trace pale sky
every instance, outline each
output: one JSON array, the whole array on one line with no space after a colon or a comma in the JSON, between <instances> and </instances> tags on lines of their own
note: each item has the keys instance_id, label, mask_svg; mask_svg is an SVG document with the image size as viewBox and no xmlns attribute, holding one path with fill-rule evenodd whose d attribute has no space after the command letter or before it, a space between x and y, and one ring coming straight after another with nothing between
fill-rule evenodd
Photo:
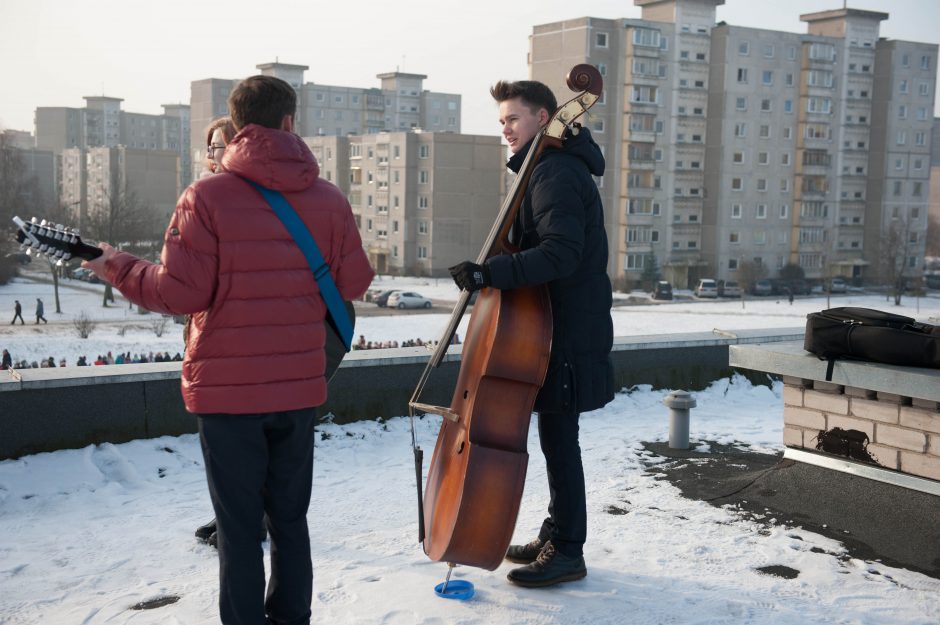
<instances>
[{"instance_id":1,"label":"pale sky","mask_svg":"<svg viewBox=\"0 0 940 625\"><path fill-rule=\"evenodd\" d=\"M237 78L257 73L256 64L275 61L307 65L306 82L359 87L379 87L376 74L396 70L426 74L425 89L463 95L462 133L498 135L497 114L487 90L495 80L527 78L528 37L534 25L586 16L608 18L641 17L632 0L522 0L473 0L455 3L438 0L361 0L357 2L305 0L231 1L224 3L170 0L152 4L125 0L0 0L0 73L4 85L0 99L0 127L33 131L34 109L39 106L84 107L83 95L122 97L124 111L159 114L163 103L188 103L191 81L210 77ZM716 20L736 25L805 33L799 14L841 8L844 0L729 0L717 9ZM940 44L940 0L851 0L848 7L890 13L881 26L882 37Z\"/></svg>"}]
</instances>

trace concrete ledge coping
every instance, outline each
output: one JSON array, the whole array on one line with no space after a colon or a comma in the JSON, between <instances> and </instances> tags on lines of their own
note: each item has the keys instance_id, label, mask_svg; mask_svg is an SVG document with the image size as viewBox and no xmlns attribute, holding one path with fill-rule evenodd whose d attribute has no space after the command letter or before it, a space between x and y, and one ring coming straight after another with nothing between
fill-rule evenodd
<instances>
[{"instance_id":1,"label":"concrete ledge coping","mask_svg":"<svg viewBox=\"0 0 940 625\"><path fill-rule=\"evenodd\" d=\"M122 383L142 382L180 378L181 362L166 362L99 366L56 368L18 369L13 372L0 371L0 392L32 389ZM620 352L659 349L685 349L701 347L802 340L803 329L785 328L779 329L741 330L728 331L716 329L710 332L665 334L615 338L612 352ZM340 364L342 369L404 365L425 365L434 352L427 347L400 348L351 351ZM450 346L443 362L460 361L463 344Z\"/></svg>"},{"instance_id":2,"label":"concrete ledge coping","mask_svg":"<svg viewBox=\"0 0 940 625\"><path fill-rule=\"evenodd\" d=\"M933 369L895 366L875 363L845 360L835 360L831 383L933 401L940 401L940 370ZM734 367L817 381L826 381L827 362L804 350L802 340L769 344L733 345L729 347L729 365Z\"/></svg>"}]
</instances>

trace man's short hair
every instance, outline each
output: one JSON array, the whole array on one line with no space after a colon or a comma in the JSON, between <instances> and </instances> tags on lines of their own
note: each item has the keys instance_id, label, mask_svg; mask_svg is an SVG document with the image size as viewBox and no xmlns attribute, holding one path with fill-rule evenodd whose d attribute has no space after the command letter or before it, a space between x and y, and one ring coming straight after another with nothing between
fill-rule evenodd
<instances>
[{"instance_id":1,"label":"man's short hair","mask_svg":"<svg viewBox=\"0 0 940 625\"><path fill-rule=\"evenodd\" d=\"M499 81L490 88L490 95L499 103L518 97L533 113L537 113L539 109L544 108L551 116L557 110L557 101L551 90L543 82L523 80L521 81Z\"/></svg>"},{"instance_id":2,"label":"man's short hair","mask_svg":"<svg viewBox=\"0 0 940 625\"><path fill-rule=\"evenodd\" d=\"M236 129L240 131L246 125L255 124L269 128L279 128L285 115L295 116L297 98L295 90L286 82L273 76L257 75L242 80L233 90L228 99L229 112Z\"/></svg>"}]
</instances>

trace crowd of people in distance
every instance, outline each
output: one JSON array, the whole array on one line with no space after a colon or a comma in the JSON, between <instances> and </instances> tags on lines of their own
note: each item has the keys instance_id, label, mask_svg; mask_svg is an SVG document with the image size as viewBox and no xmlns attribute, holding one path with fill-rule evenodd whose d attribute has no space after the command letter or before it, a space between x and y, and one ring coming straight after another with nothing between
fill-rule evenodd
<instances>
[{"instance_id":1,"label":"crowd of people in distance","mask_svg":"<svg viewBox=\"0 0 940 625\"><path fill-rule=\"evenodd\" d=\"M430 340L424 340L420 338L407 340L400 342L395 340L389 341L366 341L364 335L360 335L358 341L352 344L352 350L388 349L391 348L424 346L433 347L437 345L438 341ZM450 344L460 344L459 335L455 333L453 338Z\"/></svg>"},{"instance_id":2,"label":"crowd of people in distance","mask_svg":"<svg viewBox=\"0 0 940 625\"><path fill-rule=\"evenodd\" d=\"M167 352L150 352L146 354L131 354L131 352L119 353L115 357L110 351L103 355L97 355L95 360L91 361L84 355L77 358L74 366L129 364L182 361L183 357L179 352L172 356ZM52 368L68 366L65 358L60 358L57 365L55 358L51 356L40 361L14 360L8 350L4 349L0 366L0 370L9 369Z\"/></svg>"}]
</instances>

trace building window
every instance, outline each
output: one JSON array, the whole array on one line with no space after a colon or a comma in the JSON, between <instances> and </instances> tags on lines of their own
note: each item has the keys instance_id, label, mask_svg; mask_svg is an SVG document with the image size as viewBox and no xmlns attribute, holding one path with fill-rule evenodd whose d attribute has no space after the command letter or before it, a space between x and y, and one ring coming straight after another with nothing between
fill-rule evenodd
<instances>
[{"instance_id":1,"label":"building window","mask_svg":"<svg viewBox=\"0 0 940 625\"><path fill-rule=\"evenodd\" d=\"M742 96L736 98L736 110L741 111L747 111L747 98Z\"/></svg>"},{"instance_id":2,"label":"building window","mask_svg":"<svg viewBox=\"0 0 940 625\"><path fill-rule=\"evenodd\" d=\"M762 192L766 192L767 190L767 180L765 179L757 179L757 181L756 186L758 191Z\"/></svg>"},{"instance_id":3,"label":"building window","mask_svg":"<svg viewBox=\"0 0 940 625\"><path fill-rule=\"evenodd\" d=\"M424 209L428 208L428 200L427 196L419 196L418 201L418 208L420 209Z\"/></svg>"},{"instance_id":4,"label":"building window","mask_svg":"<svg viewBox=\"0 0 940 625\"><path fill-rule=\"evenodd\" d=\"M757 161L759 165L767 165L769 162L769 152L758 152L758 157Z\"/></svg>"},{"instance_id":5,"label":"building window","mask_svg":"<svg viewBox=\"0 0 940 625\"><path fill-rule=\"evenodd\" d=\"M767 215L767 204L757 204L756 217L758 219L766 219Z\"/></svg>"},{"instance_id":6,"label":"building window","mask_svg":"<svg viewBox=\"0 0 940 625\"><path fill-rule=\"evenodd\" d=\"M739 191L743 189L743 179L739 177L734 177L731 181L731 189L734 190Z\"/></svg>"},{"instance_id":7,"label":"building window","mask_svg":"<svg viewBox=\"0 0 940 625\"><path fill-rule=\"evenodd\" d=\"M422 171L419 171L419 181L418 179L419 184L427 184L429 180L429 176L428 171L424 170L420 170Z\"/></svg>"},{"instance_id":8,"label":"building window","mask_svg":"<svg viewBox=\"0 0 940 625\"><path fill-rule=\"evenodd\" d=\"M773 72L770 70L764 70L762 73L762 85L773 85Z\"/></svg>"},{"instance_id":9,"label":"building window","mask_svg":"<svg viewBox=\"0 0 940 625\"><path fill-rule=\"evenodd\" d=\"M908 86L908 80L904 79L901 79L899 85L899 93L903 94L907 94L909 89Z\"/></svg>"},{"instance_id":10,"label":"building window","mask_svg":"<svg viewBox=\"0 0 940 625\"><path fill-rule=\"evenodd\" d=\"M789 192L789 186L790 180L786 178L780 180L780 192L785 193Z\"/></svg>"},{"instance_id":11,"label":"building window","mask_svg":"<svg viewBox=\"0 0 940 625\"><path fill-rule=\"evenodd\" d=\"M930 69L930 63L931 57L926 55L921 57L921 61L920 65L921 69L928 70Z\"/></svg>"},{"instance_id":12,"label":"building window","mask_svg":"<svg viewBox=\"0 0 940 625\"><path fill-rule=\"evenodd\" d=\"M600 32L595 34L595 46L599 48L608 48L608 37L607 33Z\"/></svg>"},{"instance_id":13,"label":"building window","mask_svg":"<svg viewBox=\"0 0 940 625\"><path fill-rule=\"evenodd\" d=\"M929 94L929 83L925 82L921 82L920 84L919 82L919 94L922 96L928 96Z\"/></svg>"},{"instance_id":14,"label":"building window","mask_svg":"<svg viewBox=\"0 0 940 625\"><path fill-rule=\"evenodd\" d=\"M788 204L783 204L780 206L779 217L780 219L784 219L788 218L789 208Z\"/></svg>"},{"instance_id":15,"label":"building window","mask_svg":"<svg viewBox=\"0 0 940 625\"><path fill-rule=\"evenodd\" d=\"M746 122L736 122L734 129L734 137L746 137Z\"/></svg>"},{"instance_id":16,"label":"building window","mask_svg":"<svg viewBox=\"0 0 940 625\"><path fill-rule=\"evenodd\" d=\"M737 82L745 85L748 81L748 72L747 68L738 68L737 73Z\"/></svg>"},{"instance_id":17,"label":"building window","mask_svg":"<svg viewBox=\"0 0 940 625\"><path fill-rule=\"evenodd\" d=\"M424 159L428 159L430 152L429 145L420 145L419 148L419 158Z\"/></svg>"},{"instance_id":18,"label":"building window","mask_svg":"<svg viewBox=\"0 0 940 625\"><path fill-rule=\"evenodd\" d=\"M765 44L763 47L763 56L766 58L774 58L775 54L775 48L773 44Z\"/></svg>"},{"instance_id":19,"label":"building window","mask_svg":"<svg viewBox=\"0 0 940 625\"><path fill-rule=\"evenodd\" d=\"M772 110L771 99L761 99L761 105L760 110L763 112L771 112Z\"/></svg>"},{"instance_id":20,"label":"building window","mask_svg":"<svg viewBox=\"0 0 940 625\"><path fill-rule=\"evenodd\" d=\"M737 244L740 243L740 235L737 231L733 231L729 233L729 243L733 244Z\"/></svg>"},{"instance_id":21,"label":"building window","mask_svg":"<svg viewBox=\"0 0 940 625\"><path fill-rule=\"evenodd\" d=\"M784 166L789 166L790 164L790 153L786 152L785 152L781 154L781 165Z\"/></svg>"},{"instance_id":22,"label":"building window","mask_svg":"<svg viewBox=\"0 0 940 625\"><path fill-rule=\"evenodd\" d=\"M732 159L733 164L744 164L744 153L740 151L737 152L733 152Z\"/></svg>"},{"instance_id":23,"label":"building window","mask_svg":"<svg viewBox=\"0 0 940 625\"><path fill-rule=\"evenodd\" d=\"M769 125L761 125L759 133L760 138L771 138L771 130Z\"/></svg>"},{"instance_id":24,"label":"building window","mask_svg":"<svg viewBox=\"0 0 940 625\"><path fill-rule=\"evenodd\" d=\"M788 99L784 101L784 112L790 115L793 111L793 104L792 100Z\"/></svg>"},{"instance_id":25,"label":"building window","mask_svg":"<svg viewBox=\"0 0 940 625\"><path fill-rule=\"evenodd\" d=\"M660 48L662 44L662 39L660 31L648 28L635 28L633 36L633 41L634 45Z\"/></svg>"},{"instance_id":26,"label":"building window","mask_svg":"<svg viewBox=\"0 0 940 625\"><path fill-rule=\"evenodd\" d=\"M743 41L739 43L738 50L739 55L745 56L749 55L749 41Z\"/></svg>"},{"instance_id":27,"label":"building window","mask_svg":"<svg viewBox=\"0 0 940 625\"><path fill-rule=\"evenodd\" d=\"M742 216L742 204L731 204L731 217L739 220Z\"/></svg>"}]
</instances>

